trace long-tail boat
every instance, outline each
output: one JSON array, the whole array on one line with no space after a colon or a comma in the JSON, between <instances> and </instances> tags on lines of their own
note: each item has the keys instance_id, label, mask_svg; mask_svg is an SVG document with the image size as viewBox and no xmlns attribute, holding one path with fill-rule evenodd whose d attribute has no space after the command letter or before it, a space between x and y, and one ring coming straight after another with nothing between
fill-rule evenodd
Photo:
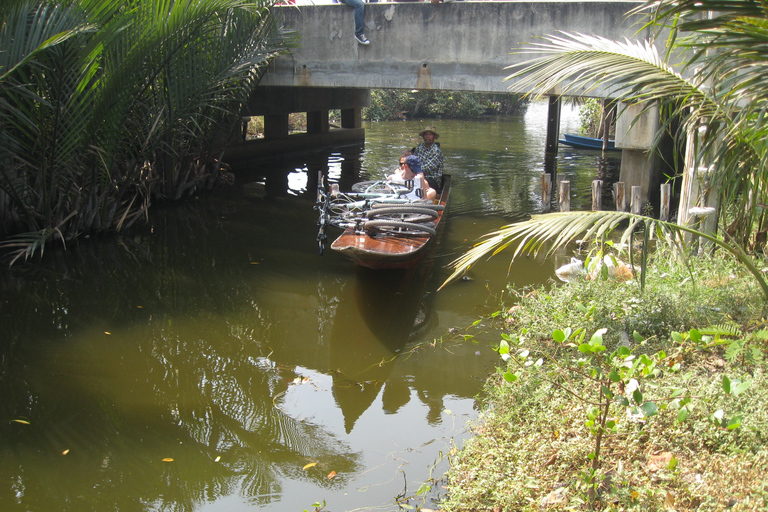
<instances>
[{"instance_id":1,"label":"long-tail boat","mask_svg":"<svg viewBox=\"0 0 768 512\"><path fill-rule=\"evenodd\" d=\"M436 236L445 214L449 199L451 184L451 175L443 175L442 186L439 196L436 200L393 204L388 202L374 203L362 214L362 221L345 224L343 233L337 237L331 245L331 249L345 255L358 265L373 269L409 268L418 264L425 253L427 247ZM320 230L324 238L323 225Z\"/></svg>"}]
</instances>

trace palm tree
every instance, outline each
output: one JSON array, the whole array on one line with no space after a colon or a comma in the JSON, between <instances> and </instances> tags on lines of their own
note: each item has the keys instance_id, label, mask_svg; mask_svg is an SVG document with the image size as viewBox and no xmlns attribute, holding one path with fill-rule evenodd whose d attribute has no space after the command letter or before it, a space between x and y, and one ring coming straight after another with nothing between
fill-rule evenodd
<instances>
[{"instance_id":1,"label":"palm tree","mask_svg":"<svg viewBox=\"0 0 768 512\"><path fill-rule=\"evenodd\" d=\"M271 12L272 0L74 0L52 3L41 0L16 0L2 6L0 29L0 101L0 235L22 234L6 239L2 245L19 248L16 257L42 251L45 240L52 236L67 240L82 234L123 228L145 215L152 199L178 199L203 187L216 175L217 161L243 105L271 59L289 47L293 35L278 29Z\"/></svg>"},{"instance_id":2,"label":"palm tree","mask_svg":"<svg viewBox=\"0 0 768 512\"><path fill-rule=\"evenodd\" d=\"M651 0L630 13L647 15L648 25L656 36L667 36L667 51L660 53L652 40L637 42L618 42L581 34L561 34L545 36L544 41L522 48L520 52L537 55L519 66L507 79L517 79L516 89L531 88L538 97L558 86L564 95L582 95L598 85L609 91L607 95L630 104L659 105L664 120L679 120L678 129L669 121L663 122L656 138L657 145L665 131L672 133L678 148L683 149L687 140L693 140L700 161L710 162L715 171L712 177L712 188L720 193L721 205L728 205L732 222L723 235L729 239L708 235L712 241L738 255L742 262L749 260L745 252L764 240L766 228L766 191L768 187L768 135L765 121L768 80L768 13L764 4L749 0ZM656 229L672 234L663 238L679 248L683 232L705 235L695 229L621 212L595 212L587 216L582 212L535 217L524 223L505 227L489 235L468 253L454 262L454 273L447 282L464 272L484 255L496 253L518 238L523 241L516 252L538 250L543 240L555 240L552 250L563 246L582 233L599 238L629 218L623 237L643 223L647 232ZM754 273L768 299L768 287L753 264ZM721 209L720 218L725 219L725 209Z\"/></svg>"}]
</instances>

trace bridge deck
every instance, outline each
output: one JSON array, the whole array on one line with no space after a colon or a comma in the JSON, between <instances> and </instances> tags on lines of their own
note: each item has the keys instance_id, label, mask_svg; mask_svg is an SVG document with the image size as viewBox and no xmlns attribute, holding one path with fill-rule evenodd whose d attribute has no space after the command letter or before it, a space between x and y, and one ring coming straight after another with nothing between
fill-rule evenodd
<instances>
[{"instance_id":1,"label":"bridge deck","mask_svg":"<svg viewBox=\"0 0 768 512\"><path fill-rule=\"evenodd\" d=\"M503 80L511 72L505 68L531 57L512 54L521 44L533 42L540 36L563 30L598 35L611 39L638 39L639 17L626 17L626 12L640 3L632 1L544 1L540 2L461 1L448 3L432 4L428 2L366 3L366 33L372 43L368 46L359 45L354 38L353 9L343 4L277 7L285 26L299 31L303 43L291 55L279 58L262 81L264 85L368 88L429 89L507 92L513 84Z\"/></svg>"}]
</instances>

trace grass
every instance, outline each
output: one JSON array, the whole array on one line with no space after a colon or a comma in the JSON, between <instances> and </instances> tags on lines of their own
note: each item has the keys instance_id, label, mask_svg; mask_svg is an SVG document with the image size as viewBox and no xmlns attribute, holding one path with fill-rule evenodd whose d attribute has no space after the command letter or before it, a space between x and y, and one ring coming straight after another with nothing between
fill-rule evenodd
<instances>
[{"instance_id":1,"label":"grass","mask_svg":"<svg viewBox=\"0 0 768 512\"><path fill-rule=\"evenodd\" d=\"M498 371L486 382L483 413L473 427L473 436L457 454L446 477L448 494L440 506L445 512L552 510L768 510L768 366L763 359L766 304L754 279L730 259L719 253L711 257L694 258L690 270L675 264L667 253L654 257L643 294L636 283L611 280L585 280L532 290L510 290L510 301L496 317L500 333L510 338L522 337L521 347L545 356L543 364L530 364L513 383L503 377L510 369L501 359ZM587 337L604 327L605 355L625 345L637 359L643 354L658 358L658 366L641 380L643 399L658 404L658 415L632 415L615 400L610 405L609 420L616 425L604 432L597 470L591 473L596 436L588 424L591 404L602 396L583 352L554 342L552 332L568 328L585 330ZM689 337L690 330L716 326L739 336ZM746 390L733 391L737 382L745 382Z\"/></svg>"}]
</instances>

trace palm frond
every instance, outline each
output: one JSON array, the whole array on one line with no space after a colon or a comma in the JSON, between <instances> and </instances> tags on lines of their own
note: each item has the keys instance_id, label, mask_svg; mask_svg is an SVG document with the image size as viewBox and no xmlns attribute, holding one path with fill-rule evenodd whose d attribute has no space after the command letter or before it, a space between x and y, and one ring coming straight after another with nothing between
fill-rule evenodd
<instances>
[{"instance_id":1,"label":"palm frond","mask_svg":"<svg viewBox=\"0 0 768 512\"><path fill-rule=\"evenodd\" d=\"M486 256L494 256L517 241L517 247L511 256L512 261L521 254L537 255L546 244L550 244L546 254L549 255L580 238L586 241L598 241L626 223L620 236L621 242L626 243L631 240L632 233L641 227L647 232L658 230L661 235L658 239L678 251L680 247L678 241L682 239L685 232L709 241L731 253L743 264L759 283L766 299L768 299L768 284L751 258L738 247L713 234L702 232L697 229L626 212L603 211L591 212L565 212L536 215L529 220L506 226L487 235L471 249L450 264L454 271L439 288L445 286L459 277ZM643 250L647 250L648 245L644 243Z\"/></svg>"}]
</instances>

